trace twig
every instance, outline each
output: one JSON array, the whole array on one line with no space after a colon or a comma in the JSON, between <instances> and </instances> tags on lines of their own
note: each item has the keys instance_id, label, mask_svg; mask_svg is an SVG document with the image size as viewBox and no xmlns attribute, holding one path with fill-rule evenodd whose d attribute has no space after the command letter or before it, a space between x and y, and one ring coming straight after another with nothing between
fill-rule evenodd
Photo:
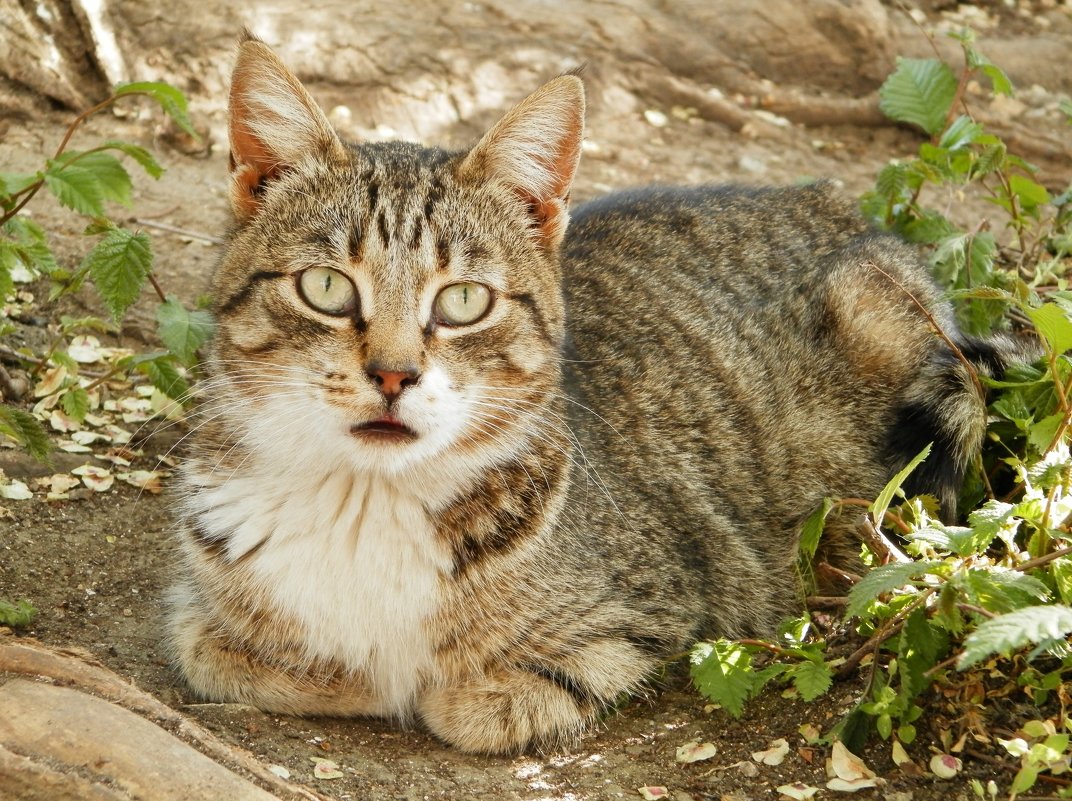
<instances>
[{"instance_id":1,"label":"twig","mask_svg":"<svg viewBox=\"0 0 1072 801\"><path fill-rule=\"evenodd\" d=\"M855 528L857 534L863 543L885 564L892 562L907 562L912 561L874 525L870 512L860 517Z\"/></svg>"},{"instance_id":2,"label":"twig","mask_svg":"<svg viewBox=\"0 0 1072 801\"><path fill-rule=\"evenodd\" d=\"M162 303L167 303L167 298L164 291L153 274L149 271L148 276L149 280L159 298Z\"/></svg>"},{"instance_id":3,"label":"twig","mask_svg":"<svg viewBox=\"0 0 1072 801\"><path fill-rule=\"evenodd\" d=\"M990 611L978 606L966 603L957 603L956 605L958 609L974 613L989 619L995 619L998 615Z\"/></svg>"},{"instance_id":4,"label":"twig","mask_svg":"<svg viewBox=\"0 0 1072 801\"><path fill-rule=\"evenodd\" d=\"M1039 567L1064 556L1072 554L1072 545L1030 560L1014 567L1013 569L1018 571L1023 572Z\"/></svg>"},{"instance_id":5,"label":"twig","mask_svg":"<svg viewBox=\"0 0 1072 801\"><path fill-rule=\"evenodd\" d=\"M0 354L18 360L27 362L39 366L45 365L45 361L36 357L23 354L7 346L0 344Z\"/></svg>"},{"instance_id":6,"label":"twig","mask_svg":"<svg viewBox=\"0 0 1072 801\"><path fill-rule=\"evenodd\" d=\"M858 583L862 577L841 568L836 567L826 562L821 562L816 565L816 571L826 576L827 578L836 579L851 585Z\"/></svg>"},{"instance_id":7,"label":"twig","mask_svg":"<svg viewBox=\"0 0 1072 801\"><path fill-rule=\"evenodd\" d=\"M964 753L975 759L1000 767L1005 770L1011 772L1017 772L1020 766L1011 764L1005 761L984 753L966 747ZM1047 774L1041 773L1037 775L1036 779L1063 786L1072 786L1072 781ZM1018 797L1022 799L1026 797L1022 796Z\"/></svg>"},{"instance_id":8,"label":"twig","mask_svg":"<svg viewBox=\"0 0 1072 801\"><path fill-rule=\"evenodd\" d=\"M810 609L840 609L846 606L848 602L847 596L809 596L805 599L806 607Z\"/></svg>"},{"instance_id":9,"label":"twig","mask_svg":"<svg viewBox=\"0 0 1072 801\"><path fill-rule=\"evenodd\" d=\"M134 218L133 222L138 225L154 228L171 233L196 239L211 243L217 245L221 245L225 244L225 240L221 238L202 233L181 228L165 223L157 222L141 218Z\"/></svg>"}]
</instances>

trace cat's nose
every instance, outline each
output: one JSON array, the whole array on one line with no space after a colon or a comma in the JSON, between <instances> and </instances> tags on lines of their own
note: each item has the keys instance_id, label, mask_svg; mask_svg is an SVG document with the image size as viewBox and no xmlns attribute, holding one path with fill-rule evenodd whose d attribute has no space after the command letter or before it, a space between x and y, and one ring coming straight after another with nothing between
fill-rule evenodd
<instances>
[{"instance_id":1,"label":"cat's nose","mask_svg":"<svg viewBox=\"0 0 1072 801\"><path fill-rule=\"evenodd\" d=\"M405 388L418 384L420 377L420 371L415 366L407 366L400 369L372 364L366 370L368 376L377 386L390 405L401 393Z\"/></svg>"}]
</instances>

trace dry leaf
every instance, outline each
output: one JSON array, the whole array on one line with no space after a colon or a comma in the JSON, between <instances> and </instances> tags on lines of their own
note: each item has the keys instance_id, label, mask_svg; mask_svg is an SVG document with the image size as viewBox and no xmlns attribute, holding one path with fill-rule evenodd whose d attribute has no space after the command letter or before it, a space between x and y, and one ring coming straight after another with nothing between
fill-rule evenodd
<instances>
[{"instance_id":1,"label":"dry leaf","mask_svg":"<svg viewBox=\"0 0 1072 801\"><path fill-rule=\"evenodd\" d=\"M676 749L676 761L680 763L691 763L709 759L715 756L717 750L713 743L708 742L701 744L692 740Z\"/></svg>"},{"instance_id":2,"label":"dry leaf","mask_svg":"<svg viewBox=\"0 0 1072 801\"><path fill-rule=\"evenodd\" d=\"M28 500L33 498L33 493L25 483L19 480L13 480L6 484L0 484L0 497L9 500Z\"/></svg>"},{"instance_id":3,"label":"dry leaf","mask_svg":"<svg viewBox=\"0 0 1072 801\"><path fill-rule=\"evenodd\" d=\"M285 779L289 779L291 775L289 770L285 767L280 765L272 764L268 766L268 770L279 778Z\"/></svg>"},{"instance_id":4,"label":"dry leaf","mask_svg":"<svg viewBox=\"0 0 1072 801\"><path fill-rule=\"evenodd\" d=\"M86 487L96 492L106 492L114 485L114 477L110 471L106 469L92 465L84 465L71 471L75 475L80 476Z\"/></svg>"},{"instance_id":5,"label":"dry leaf","mask_svg":"<svg viewBox=\"0 0 1072 801\"><path fill-rule=\"evenodd\" d=\"M872 770L868 768L862 760L851 752L847 748L841 741L834 741L832 748L829 766L833 776L848 781L852 781L860 779L872 779L877 776Z\"/></svg>"},{"instance_id":6,"label":"dry leaf","mask_svg":"<svg viewBox=\"0 0 1072 801\"><path fill-rule=\"evenodd\" d=\"M107 439L104 435L89 431L74 431L71 436L71 440L82 445L90 445Z\"/></svg>"},{"instance_id":7,"label":"dry leaf","mask_svg":"<svg viewBox=\"0 0 1072 801\"><path fill-rule=\"evenodd\" d=\"M82 426L78 421L68 415L60 409L53 409L49 417L49 424L54 430L65 433L79 430Z\"/></svg>"},{"instance_id":8,"label":"dry leaf","mask_svg":"<svg viewBox=\"0 0 1072 801\"><path fill-rule=\"evenodd\" d=\"M135 471L118 473L116 477L130 485L148 492L152 494L158 494L162 493L161 475L158 471L135 470Z\"/></svg>"},{"instance_id":9,"label":"dry leaf","mask_svg":"<svg viewBox=\"0 0 1072 801\"><path fill-rule=\"evenodd\" d=\"M84 364L91 364L100 361L103 356L100 347L100 342L96 337L89 335L81 335L73 338L70 343L67 350L68 355L76 362Z\"/></svg>"},{"instance_id":10,"label":"dry leaf","mask_svg":"<svg viewBox=\"0 0 1072 801\"><path fill-rule=\"evenodd\" d=\"M856 792L862 789L874 788L885 783L882 779L866 779L846 780L839 778L833 778L828 781L826 785L827 789L843 792Z\"/></svg>"},{"instance_id":11,"label":"dry leaf","mask_svg":"<svg viewBox=\"0 0 1072 801\"><path fill-rule=\"evenodd\" d=\"M788 742L784 738L780 738L770 743L770 747L766 750L752 753L752 759L760 763L772 766L780 765L784 760L790 749Z\"/></svg>"},{"instance_id":12,"label":"dry leaf","mask_svg":"<svg viewBox=\"0 0 1072 801\"><path fill-rule=\"evenodd\" d=\"M51 395L57 391L62 386L67 375L67 369L63 366L50 368L44 372L34 388L34 397L41 398Z\"/></svg>"},{"instance_id":13,"label":"dry leaf","mask_svg":"<svg viewBox=\"0 0 1072 801\"><path fill-rule=\"evenodd\" d=\"M818 792L818 788L798 782L793 784L780 786L776 789L781 794L797 801L805 801L813 796Z\"/></svg>"},{"instance_id":14,"label":"dry leaf","mask_svg":"<svg viewBox=\"0 0 1072 801\"><path fill-rule=\"evenodd\" d=\"M71 453L90 453L93 451L90 447L76 443L70 440L60 440L57 445L60 450Z\"/></svg>"},{"instance_id":15,"label":"dry leaf","mask_svg":"<svg viewBox=\"0 0 1072 801\"><path fill-rule=\"evenodd\" d=\"M901 766L912 763L912 761L903 746L898 740L894 739L892 743L891 754L892 760L896 765Z\"/></svg>"},{"instance_id":16,"label":"dry leaf","mask_svg":"<svg viewBox=\"0 0 1072 801\"><path fill-rule=\"evenodd\" d=\"M806 743L810 745L813 745L819 741L821 737L821 731L819 727L811 723L807 723L800 726L798 731Z\"/></svg>"},{"instance_id":17,"label":"dry leaf","mask_svg":"<svg viewBox=\"0 0 1072 801\"><path fill-rule=\"evenodd\" d=\"M315 757L310 758L314 763L313 775L315 779L328 780L342 778L344 774L333 760Z\"/></svg>"},{"instance_id":18,"label":"dry leaf","mask_svg":"<svg viewBox=\"0 0 1072 801\"><path fill-rule=\"evenodd\" d=\"M663 786L644 786L637 788L637 792L647 801L654 801L657 799L664 799L670 797L667 788Z\"/></svg>"},{"instance_id":19,"label":"dry leaf","mask_svg":"<svg viewBox=\"0 0 1072 801\"><path fill-rule=\"evenodd\" d=\"M931 759L929 765L931 772L938 777L942 779L950 779L956 776L962 770L962 762L959 758L946 754L936 754Z\"/></svg>"}]
</instances>

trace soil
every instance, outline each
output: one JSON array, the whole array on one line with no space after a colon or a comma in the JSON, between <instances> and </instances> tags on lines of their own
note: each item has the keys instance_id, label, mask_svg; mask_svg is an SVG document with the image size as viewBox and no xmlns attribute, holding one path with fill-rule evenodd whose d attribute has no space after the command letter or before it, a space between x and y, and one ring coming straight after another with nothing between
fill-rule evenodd
<instances>
[{"instance_id":1,"label":"soil","mask_svg":"<svg viewBox=\"0 0 1072 801\"><path fill-rule=\"evenodd\" d=\"M123 137L159 151L169 173L158 182L139 179L131 219L152 234L159 283L189 303L204 292L227 220L226 84L233 41L244 24L279 50L348 137L413 138L461 147L470 142L504 110L549 77L584 63L590 101L586 147L575 198L581 201L612 189L642 183L786 183L827 176L858 196L890 158L912 154L921 140L916 132L884 123L875 110L875 91L899 54L926 57L932 48L921 28L951 29L966 21L980 33L979 48L1008 70L1021 91L1016 101L988 105L973 88L968 99L1038 166L1048 189L1061 192L1072 179L1072 138L1056 107L1072 90L1072 15L1067 5L1051 2L959 5L927 2L910 14L874 0L752 3L736 0L676 4L645 0L532 3L399 0L391 4L316 2L216 3L210 13L193 0L116 0L106 19L119 44L121 70L132 79L167 79L186 91L203 143L182 137L151 108L93 119L78 141ZM502 757L468 756L444 747L417 726L379 720L300 719L267 715L245 706L194 703L168 666L161 640L161 615L172 572L174 502L166 490L158 496L124 486L66 501L0 501L0 598L27 598L41 611L22 636L86 649L106 666L266 763L286 767L294 779L342 799L438 798L569 799L636 798L638 786L665 785L673 798L770 798L788 781L823 786L825 747L807 749L797 729L806 722L827 731L862 690L848 681L811 706L773 692L757 700L740 720L706 707L680 669L671 669L649 696L625 703L569 752ZM31 171L55 147L72 115L42 86L20 82L8 72L0 92L0 164L5 172ZM949 783L894 768L887 744L876 743L862 756L889 784L862 794L898 801L971 796L967 777L998 778L1004 787L1012 773L965 755L965 772ZM76 264L86 248L81 221L43 197L32 205L63 263ZM39 287L40 309L17 336L38 347L48 336L39 324L57 313L100 313L90 289L51 309ZM13 479L69 470L88 458L61 453L47 469L11 449L0 449L0 467ZM150 469L181 443L182 425L140 431L136 441L145 451L134 466ZM128 317L118 341L132 348L152 348L153 298L145 297ZM937 698L910 753L924 767L948 722ZM693 739L717 745L714 759L685 765L675 762L675 748ZM758 765L749 756L782 736L794 746L781 766ZM313 756L338 762L344 777L329 781L313 779ZM947 199L953 215L976 220L987 209ZM942 52L955 52L947 39L938 37Z\"/></svg>"}]
</instances>

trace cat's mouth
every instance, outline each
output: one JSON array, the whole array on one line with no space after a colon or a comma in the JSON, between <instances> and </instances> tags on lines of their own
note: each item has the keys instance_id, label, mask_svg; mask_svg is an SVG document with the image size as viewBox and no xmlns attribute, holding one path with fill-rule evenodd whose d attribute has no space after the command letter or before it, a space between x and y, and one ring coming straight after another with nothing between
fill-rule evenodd
<instances>
[{"instance_id":1,"label":"cat's mouth","mask_svg":"<svg viewBox=\"0 0 1072 801\"><path fill-rule=\"evenodd\" d=\"M397 441L417 439L418 434L399 420L388 414L366 423L351 425L350 432L365 439L376 441Z\"/></svg>"}]
</instances>

